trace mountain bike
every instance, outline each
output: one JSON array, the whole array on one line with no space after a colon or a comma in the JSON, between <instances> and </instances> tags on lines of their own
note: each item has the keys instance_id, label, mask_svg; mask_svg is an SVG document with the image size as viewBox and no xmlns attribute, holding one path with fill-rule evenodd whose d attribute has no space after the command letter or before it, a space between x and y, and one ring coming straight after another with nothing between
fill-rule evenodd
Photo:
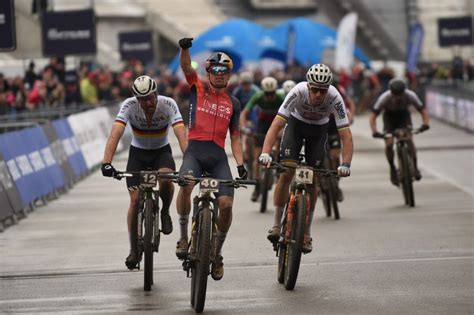
<instances>
[{"instance_id":1,"label":"mountain bike","mask_svg":"<svg viewBox=\"0 0 474 315\"><path fill-rule=\"evenodd\" d=\"M136 268L140 271L140 263L143 254L144 256L144 291L150 291L153 284L153 253L158 252L160 240L159 199L159 191L154 189L157 185L158 180L163 173L156 171L142 171L138 172L117 172L113 177L120 180L125 177L140 176L139 194L139 198L136 221L136 231L132 230L132 233L137 233L137 255L139 262Z\"/></svg>"},{"instance_id":2,"label":"mountain bike","mask_svg":"<svg viewBox=\"0 0 474 315\"><path fill-rule=\"evenodd\" d=\"M292 290L295 286L299 270L306 227L311 219L310 210L310 196L307 185L315 183L315 176L322 177L337 176L337 171L324 169L316 169L303 162L301 157L298 166L291 166L273 162L271 167L275 168L279 172L284 172L287 168L295 170L295 174L291 183L290 190L290 196L283 213L280 228L280 236L279 241L273 244L278 261L277 279L279 283L283 283L286 290Z\"/></svg>"},{"instance_id":3,"label":"mountain bike","mask_svg":"<svg viewBox=\"0 0 474 315\"><path fill-rule=\"evenodd\" d=\"M224 180L211 178L205 176L201 178L176 176L177 175L164 175L160 177L171 179L180 185L185 185L189 182L199 184L199 194L193 198L193 220L188 249L188 255L183 261L183 269L191 279L191 288L190 303L197 313L201 313L204 308L206 295L208 274L210 274L210 268L216 257L215 244L217 231L218 209L217 199L211 196L212 193L218 193L220 184L236 188L247 187L244 185L256 185L256 180Z\"/></svg>"},{"instance_id":4,"label":"mountain bike","mask_svg":"<svg viewBox=\"0 0 474 315\"><path fill-rule=\"evenodd\" d=\"M384 133L378 138L387 138L394 137L396 141L397 166L398 182L401 183L405 204L411 207L415 207L415 195L413 186L415 165L413 157L408 145L408 140L410 140L412 135L420 133L420 129L406 128L400 128L390 133Z\"/></svg>"}]
</instances>

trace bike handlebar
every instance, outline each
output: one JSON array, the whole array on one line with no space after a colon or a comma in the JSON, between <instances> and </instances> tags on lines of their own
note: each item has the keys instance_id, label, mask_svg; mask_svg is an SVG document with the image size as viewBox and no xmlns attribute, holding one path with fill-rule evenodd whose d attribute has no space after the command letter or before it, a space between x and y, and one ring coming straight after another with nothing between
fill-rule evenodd
<instances>
[{"instance_id":1,"label":"bike handlebar","mask_svg":"<svg viewBox=\"0 0 474 315\"><path fill-rule=\"evenodd\" d=\"M303 166L309 168L319 176L338 176L338 174L336 170L324 169L319 169L306 165ZM277 172L283 172L287 170L285 169L295 169L304 165L299 164L295 165L288 165L275 162L271 162L271 164L270 168L273 168L277 170Z\"/></svg>"},{"instance_id":2,"label":"bike handlebar","mask_svg":"<svg viewBox=\"0 0 474 315\"><path fill-rule=\"evenodd\" d=\"M161 178L171 179L174 182L181 186L188 184L189 182L193 182L197 183L209 177L202 177L198 178L190 176L184 176L173 174L168 174L163 174L158 176ZM234 188L245 187L245 185L256 185L258 181L254 180L242 180L237 178L232 180L222 179L217 179L221 184L234 187Z\"/></svg>"},{"instance_id":3,"label":"bike handlebar","mask_svg":"<svg viewBox=\"0 0 474 315\"><path fill-rule=\"evenodd\" d=\"M120 180L125 177L133 177L140 174L143 171L116 171L114 175L112 176L116 179ZM166 172L152 171L148 171L146 172L151 172L155 174L160 178L166 178L162 176L164 175L179 174L176 172Z\"/></svg>"},{"instance_id":4,"label":"bike handlebar","mask_svg":"<svg viewBox=\"0 0 474 315\"><path fill-rule=\"evenodd\" d=\"M404 128L400 129L396 129L396 130L392 132L388 132L380 133L380 135L377 135L373 137L375 138L379 138L384 139L394 137L399 137L399 133L403 131L405 131L411 134L418 134L424 132L420 129L422 128Z\"/></svg>"}]
</instances>

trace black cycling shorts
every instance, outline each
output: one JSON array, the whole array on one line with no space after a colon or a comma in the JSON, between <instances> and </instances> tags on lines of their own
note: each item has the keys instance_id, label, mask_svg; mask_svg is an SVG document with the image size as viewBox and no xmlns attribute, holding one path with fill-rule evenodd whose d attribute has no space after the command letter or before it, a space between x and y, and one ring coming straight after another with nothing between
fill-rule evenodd
<instances>
[{"instance_id":1,"label":"black cycling shorts","mask_svg":"<svg viewBox=\"0 0 474 315\"><path fill-rule=\"evenodd\" d=\"M318 125L308 124L290 116L284 130L280 147L280 162L299 162L299 156L303 143L303 138L305 142L305 159L308 165L318 168L323 166L326 152L325 150L327 135L328 124Z\"/></svg>"},{"instance_id":2,"label":"black cycling shorts","mask_svg":"<svg viewBox=\"0 0 474 315\"><path fill-rule=\"evenodd\" d=\"M211 141L189 141L188 147L184 155L182 165L179 172L181 176L188 175L200 178L204 172L208 173L210 178L230 180L233 179L231 171L228 163L228 159L224 149ZM234 193L234 188L228 186L220 185L219 192L216 196L226 196L233 197Z\"/></svg>"},{"instance_id":3,"label":"black cycling shorts","mask_svg":"<svg viewBox=\"0 0 474 315\"><path fill-rule=\"evenodd\" d=\"M153 150L141 149L130 145L129 156L126 170L131 172L136 171L148 170L149 169L154 170L158 170L162 168L169 168L175 171L175 164L174 160L172 156L172 150L169 144L157 149ZM134 176L132 177L127 177L127 186L130 191L138 190L139 182L139 176Z\"/></svg>"},{"instance_id":4,"label":"black cycling shorts","mask_svg":"<svg viewBox=\"0 0 474 315\"><path fill-rule=\"evenodd\" d=\"M383 115L384 131L385 132L390 133L399 128L405 128L410 127L412 126L411 115L409 111L384 111Z\"/></svg>"}]
</instances>

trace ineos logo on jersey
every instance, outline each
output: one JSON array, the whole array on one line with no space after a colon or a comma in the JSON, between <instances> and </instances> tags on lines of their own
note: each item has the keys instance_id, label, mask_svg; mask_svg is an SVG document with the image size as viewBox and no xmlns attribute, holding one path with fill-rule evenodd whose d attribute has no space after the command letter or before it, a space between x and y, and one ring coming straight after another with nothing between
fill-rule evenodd
<instances>
[{"instance_id":1,"label":"ineos logo on jersey","mask_svg":"<svg viewBox=\"0 0 474 315\"><path fill-rule=\"evenodd\" d=\"M219 105L219 106L215 103L210 103L209 100L204 100L202 106L198 106L197 110L211 115L216 116L230 120L231 108L224 105Z\"/></svg>"}]
</instances>

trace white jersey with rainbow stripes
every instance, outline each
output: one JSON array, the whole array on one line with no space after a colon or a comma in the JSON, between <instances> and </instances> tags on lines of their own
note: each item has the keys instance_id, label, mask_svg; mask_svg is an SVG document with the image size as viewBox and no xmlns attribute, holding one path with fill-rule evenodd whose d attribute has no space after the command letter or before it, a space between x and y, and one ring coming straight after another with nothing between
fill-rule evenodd
<instances>
[{"instance_id":1,"label":"white jersey with rainbow stripes","mask_svg":"<svg viewBox=\"0 0 474 315\"><path fill-rule=\"evenodd\" d=\"M151 126L148 127L144 111L135 97L127 98L122 104L119 112L116 117L115 122L125 125L129 122L133 131L133 136L131 145L138 148L151 150L160 148L168 144L168 131L169 125L175 126L184 123L176 102L171 98L159 95L157 97L157 107L153 115Z\"/></svg>"}]
</instances>

